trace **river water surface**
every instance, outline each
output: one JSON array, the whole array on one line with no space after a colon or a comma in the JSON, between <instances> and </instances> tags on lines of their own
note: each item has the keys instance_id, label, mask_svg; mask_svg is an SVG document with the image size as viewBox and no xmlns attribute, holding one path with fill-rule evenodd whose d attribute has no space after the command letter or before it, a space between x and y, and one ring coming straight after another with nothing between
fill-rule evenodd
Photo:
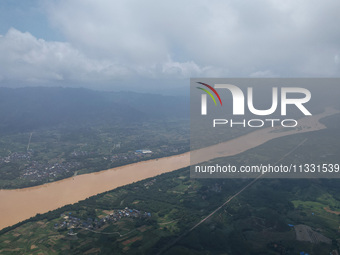
<instances>
[{"instance_id":1,"label":"river water surface","mask_svg":"<svg viewBox=\"0 0 340 255\"><path fill-rule=\"evenodd\" d=\"M44 213L58 208L65 205L74 203L94 195L128 184L135 182L164 173L173 171L190 165L190 153L188 152L183 154L140 162L89 174L80 175L66 179L34 187L20 189L6 190L0 190L0 229L12 225L36 215L38 213ZM320 118L337 113L337 111L328 108L324 113L304 118L299 120L298 128L283 132L272 132L272 128L261 129L229 141L225 142L202 149L198 151L201 155L199 162L192 162L196 164L215 158L223 156L232 156L260 145L272 139L293 134L319 130L326 127L319 122Z\"/></svg>"}]
</instances>

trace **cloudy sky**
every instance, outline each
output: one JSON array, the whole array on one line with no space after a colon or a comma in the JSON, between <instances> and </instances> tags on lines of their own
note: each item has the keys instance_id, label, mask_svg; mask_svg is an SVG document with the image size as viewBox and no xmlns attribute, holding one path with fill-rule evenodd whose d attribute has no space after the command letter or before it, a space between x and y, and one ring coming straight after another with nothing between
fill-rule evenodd
<instances>
[{"instance_id":1,"label":"cloudy sky","mask_svg":"<svg viewBox=\"0 0 340 255\"><path fill-rule=\"evenodd\" d=\"M19 86L81 86L89 88L111 90L166 91L188 87L190 77L340 77L340 14L340 1L334 0L317 1L313 0L247 0L222 1L216 0L159 1L155 0L55 0L33 0L29 1L13 0L0 0L0 86L14 87Z\"/></svg>"}]
</instances>

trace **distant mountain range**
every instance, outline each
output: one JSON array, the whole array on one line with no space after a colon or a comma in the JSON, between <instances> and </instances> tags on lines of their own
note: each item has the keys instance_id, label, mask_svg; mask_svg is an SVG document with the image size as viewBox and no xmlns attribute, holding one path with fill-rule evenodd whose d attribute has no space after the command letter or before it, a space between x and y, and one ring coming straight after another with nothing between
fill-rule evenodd
<instances>
[{"instance_id":1,"label":"distant mountain range","mask_svg":"<svg viewBox=\"0 0 340 255\"><path fill-rule=\"evenodd\" d=\"M117 123L124 122L128 123L152 120L156 118L160 119L179 118L189 118L189 98L178 96L166 96L154 94L147 94L131 92L111 92L97 91L80 88L35 87L13 89L7 88L0 88L0 132L4 133L13 132L23 132L30 131L35 129L63 125L95 125L107 123Z\"/></svg>"},{"instance_id":2,"label":"distant mountain range","mask_svg":"<svg viewBox=\"0 0 340 255\"><path fill-rule=\"evenodd\" d=\"M189 119L189 111L190 101L189 96L168 96L156 94L129 92L116 92L98 91L81 88L41 87L5 88L0 86L0 133L25 132L47 127L68 126L81 126L126 123L148 121L158 119L185 118ZM325 84L325 86L307 86L310 90L312 94L312 99L306 104L309 110L314 114L322 112L326 106L340 109L340 102L338 98L340 87L335 84ZM271 105L270 91L265 87L260 87L256 92L254 96L255 106L259 109L268 109ZM226 95L227 100L223 103L231 103L232 99L230 95ZM299 111L290 111L294 113L299 113ZM319 79L320 83L325 80ZM292 116L297 118L302 116L299 116Z\"/></svg>"}]
</instances>

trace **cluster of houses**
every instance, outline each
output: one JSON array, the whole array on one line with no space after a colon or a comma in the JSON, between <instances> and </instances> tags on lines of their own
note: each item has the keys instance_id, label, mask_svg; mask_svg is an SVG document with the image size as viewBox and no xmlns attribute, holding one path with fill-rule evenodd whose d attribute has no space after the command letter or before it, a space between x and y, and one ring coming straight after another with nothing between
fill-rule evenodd
<instances>
[{"instance_id":1,"label":"cluster of houses","mask_svg":"<svg viewBox=\"0 0 340 255\"><path fill-rule=\"evenodd\" d=\"M44 180L47 178L55 178L55 177L63 175L70 172L73 172L74 170L79 168L81 164L78 162L73 162L53 163L55 164L47 163L43 163L35 161L32 161L30 165L24 170L22 174L22 178L36 180Z\"/></svg>"},{"instance_id":2,"label":"cluster of houses","mask_svg":"<svg viewBox=\"0 0 340 255\"><path fill-rule=\"evenodd\" d=\"M90 152L90 153L87 151L78 151L74 150L70 155L73 157L79 157L88 156L89 154L93 154L93 152Z\"/></svg>"},{"instance_id":3,"label":"cluster of houses","mask_svg":"<svg viewBox=\"0 0 340 255\"><path fill-rule=\"evenodd\" d=\"M25 153L14 152L9 155L5 157L0 157L0 164L4 164L12 162L21 161L25 161L26 168L21 172L20 178L37 181L44 181L47 179L54 179L61 176L65 176L65 174L71 173L80 168L81 163L76 161L70 162L54 163L40 162L32 160L33 150L29 150ZM152 151L148 149L143 149L122 153L115 154L110 157L104 157L103 156L104 160L109 160L113 163L123 163L135 162L144 159L148 158L152 155L161 155L168 152L174 153L179 152L182 148L176 148L175 146L163 145L155 151ZM93 152L83 151L79 151L75 150L69 156L76 157L86 157L95 153Z\"/></svg>"},{"instance_id":4,"label":"cluster of houses","mask_svg":"<svg viewBox=\"0 0 340 255\"><path fill-rule=\"evenodd\" d=\"M165 153L177 153L181 151L184 151L188 149L183 146L178 147L174 146L164 145L160 147L155 151L152 151L148 149L142 149L136 150L133 152L119 153L112 155L110 159L112 163L115 162L122 162L135 161L141 159L150 157L152 155L161 155Z\"/></svg>"},{"instance_id":5,"label":"cluster of houses","mask_svg":"<svg viewBox=\"0 0 340 255\"><path fill-rule=\"evenodd\" d=\"M154 179L151 180L144 183L144 187L148 188L149 187L153 185L156 181L155 177Z\"/></svg>"},{"instance_id":6,"label":"cluster of houses","mask_svg":"<svg viewBox=\"0 0 340 255\"><path fill-rule=\"evenodd\" d=\"M135 152L119 153L112 156L111 157L111 162L124 161L132 161L140 159L145 157L149 157L153 152L150 150L136 150Z\"/></svg>"},{"instance_id":7,"label":"cluster of houses","mask_svg":"<svg viewBox=\"0 0 340 255\"><path fill-rule=\"evenodd\" d=\"M136 155L147 154L152 154L152 151L151 150L147 150L143 149L144 150L136 150L135 153Z\"/></svg>"},{"instance_id":8,"label":"cluster of houses","mask_svg":"<svg viewBox=\"0 0 340 255\"><path fill-rule=\"evenodd\" d=\"M69 230L77 228L82 228L91 230L95 230L100 228L106 224L112 222L116 222L125 217L132 218L144 218L151 217L151 213L147 212L143 212L136 209L130 209L126 207L125 209L115 210L111 213L101 218L87 218L86 220L82 220L79 218L72 216L72 213L64 213L60 215L63 221L54 225L55 229L69 229Z\"/></svg>"},{"instance_id":9,"label":"cluster of houses","mask_svg":"<svg viewBox=\"0 0 340 255\"><path fill-rule=\"evenodd\" d=\"M27 153L14 152L9 155L5 157L0 157L0 164L5 164L13 162L23 161L26 167L21 173L20 179L21 178L35 180L37 181L42 180L46 180L46 178L52 179L59 176L65 175L66 173L73 172L81 166L80 162L74 162L52 163L48 163L40 162L32 160L33 150L28 150Z\"/></svg>"},{"instance_id":10,"label":"cluster of houses","mask_svg":"<svg viewBox=\"0 0 340 255\"><path fill-rule=\"evenodd\" d=\"M29 161L31 159L32 151L28 151L27 153L22 153L14 152L9 155L5 157L0 157L0 164L3 163L7 163L19 161L24 160Z\"/></svg>"}]
</instances>

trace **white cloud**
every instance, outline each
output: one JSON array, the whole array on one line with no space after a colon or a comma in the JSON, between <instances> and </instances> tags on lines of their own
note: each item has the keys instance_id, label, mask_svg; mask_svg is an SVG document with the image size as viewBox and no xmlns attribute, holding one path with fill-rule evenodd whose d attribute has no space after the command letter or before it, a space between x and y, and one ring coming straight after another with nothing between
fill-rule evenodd
<instances>
[{"instance_id":1,"label":"white cloud","mask_svg":"<svg viewBox=\"0 0 340 255\"><path fill-rule=\"evenodd\" d=\"M1 65L0 74L2 81L18 81L32 83L43 83L53 81L98 81L128 75L129 71L125 68L120 67L111 62L88 58L78 50L73 47L68 43L58 42L48 42L42 39L37 39L29 33L23 33L13 28L4 36L0 37L0 55L2 56L0 60Z\"/></svg>"},{"instance_id":2,"label":"white cloud","mask_svg":"<svg viewBox=\"0 0 340 255\"><path fill-rule=\"evenodd\" d=\"M293 0L263 0L255 1L233 0L225 1L211 0L165 1L147 0L143 1L125 0L114 1L108 0L60 0L44 2L44 9L52 25L65 36L67 43L45 41L12 29L0 39L0 53L6 57L1 60L7 71L0 71L0 76L3 80L18 78L22 79L105 82L142 79L175 80L202 76L221 77L230 76L254 77L329 76L339 76L338 59L337 55L340 50L340 31L337 27L340 22L340 17L337 12L340 7L340 2L331 0L320 1L312 0L297 1Z\"/></svg>"},{"instance_id":3,"label":"white cloud","mask_svg":"<svg viewBox=\"0 0 340 255\"><path fill-rule=\"evenodd\" d=\"M220 1L216 0L162 1L149 0L141 1L113 1L107 0L93 1L73 0L75 1L62 0L48 6L49 14L53 23L64 32L67 38L80 48L97 56L105 55L116 59L120 62L129 65L140 65L146 67L167 63L169 55L176 62L180 62L184 65L191 62L202 68L200 74L204 76L205 66L216 68L221 75L246 76L264 70L269 70L282 76L302 76L338 75L336 69L327 60L339 51L340 32L337 28L340 18L336 10L340 9L340 2L329 0L321 2L314 0L296 1L292 0L284 1L261 0L257 1ZM321 67L317 60L324 61Z\"/></svg>"},{"instance_id":4,"label":"white cloud","mask_svg":"<svg viewBox=\"0 0 340 255\"><path fill-rule=\"evenodd\" d=\"M274 77L279 77L273 73L269 70L264 70L266 71L258 71L250 74L250 77L256 78L260 78L264 77L269 78L269 77L273 78Z\"/></svg>"},{"instance_id":5,"label":"white cloud","mask_svg":"<svg viewBox=\"0 0 340 255\"><path fill-rule=\"evenodd\" d=\"M173 61L168 57L165 62L161 62L150 65L143 65L136 62L128 63L124 61L119 61L114 58L95 56L92 53L90 58L82 51L73 46L69 43L61 42L53 42L35 38L34 36L27 32L24 33L12 28L4 36L0 36L0 53L2 57L0 60L0 80L4 85L8 85L8 82L19 82L26 85L47 85L51 82L53 84L62 82L62 85L67 86L81 83L84 87L99 86L116 82L135 77L160 79L161 77L172 78L185 78L195 75L200 75L210 68L207 67L201 68L192 61L182 62Z\"/></svg>"}]
</instances>

